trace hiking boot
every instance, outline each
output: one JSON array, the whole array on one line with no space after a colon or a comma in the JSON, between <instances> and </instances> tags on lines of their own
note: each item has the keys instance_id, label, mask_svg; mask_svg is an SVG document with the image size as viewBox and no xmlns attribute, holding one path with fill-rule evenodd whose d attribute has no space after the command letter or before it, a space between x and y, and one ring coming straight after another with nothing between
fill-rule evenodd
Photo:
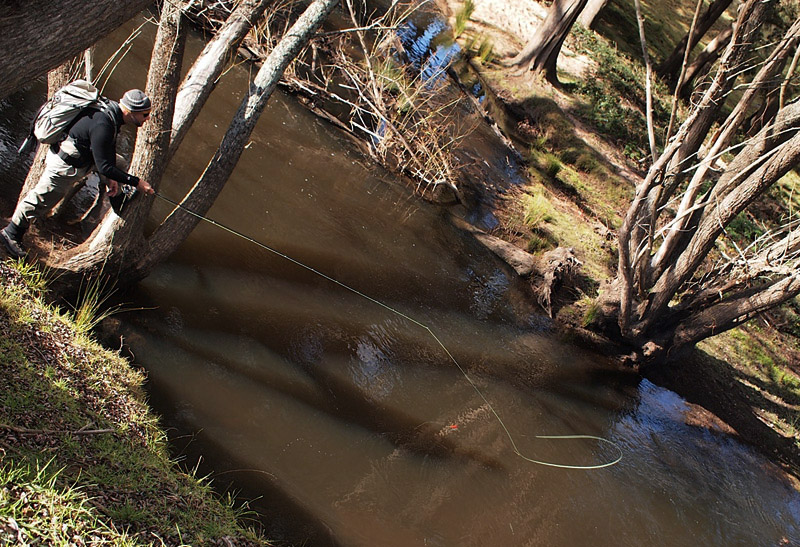
<instances>
[{"instance_id":1,"label":"hiking boot","mask_svg":"<svg viewBox=\"0 0 800 547\"><path fill-rule=\"evenodd\" d=\"M0 239L4 245L6 249L11 256L16 259L24 257L26 253L22 247L19 241L12 237L8 234L5 228L0 231Z\"/></svg>"}]
</instances>

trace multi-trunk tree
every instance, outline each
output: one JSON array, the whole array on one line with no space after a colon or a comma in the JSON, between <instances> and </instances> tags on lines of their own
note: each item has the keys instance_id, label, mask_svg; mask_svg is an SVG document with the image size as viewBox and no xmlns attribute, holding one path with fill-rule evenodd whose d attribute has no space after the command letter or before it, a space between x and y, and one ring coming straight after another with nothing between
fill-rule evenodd
<instances>
[{"instance_id":1,"label":"multi-trunk tree","mask_svg":"<svg viewBox=\"0 0 800 547\"><path fill-rule=\"evenodd\" d=\"M636 361L653 361L679 355L680 350L744 322L759 313L784 302L800 293L800 232L797 219L776 220L774 228L744 248L736 247L732 254L718 251L726 241L726 230L730 223L800 162L800 100L783 105L755 136L739 141L758 90L768 82L783 78L781 70L800 44L800 20L794 22L782 38L772 45L769 55L753 68L759 27L776 3L750 0L741 3L731 40L705 93L657 157L639 186L619 232L619 272L602 296L606 318L615 318L619 333L633 348ZM719 119L727 97L737 81L744 90L716 130L711 132L712 123ZM749 82L740 82L745 65L754 73Z\"/></svg>"},{"instance_id":2,"label":"multi-trunk tree","mask_svg":"<svg viewBox=\"0 0 800 547\"><path fill-rule=\"evenodd\" d=\"M74 280L103 273L128 283L145 277L155 265L164 260L183 242L220 193L239 159L259 117L288 64L296 57L335 6L339 0L313 0L263 62L221 142L200 178L182 201L152 234L146 236L143 229L154 199L144 196L134 201L121 217L109 211L84 243L61 254L48 257L48 265L59 273L58 283L77 286ZM146 91L153 101L151 119L139 133L129 170L157 189L167 165L244 36L265 11L268 0L242 0L197 58L181 84L180 78L187 24L183 11L190 2L164 2L150 66Z\"/></svg>"}]
</instances>

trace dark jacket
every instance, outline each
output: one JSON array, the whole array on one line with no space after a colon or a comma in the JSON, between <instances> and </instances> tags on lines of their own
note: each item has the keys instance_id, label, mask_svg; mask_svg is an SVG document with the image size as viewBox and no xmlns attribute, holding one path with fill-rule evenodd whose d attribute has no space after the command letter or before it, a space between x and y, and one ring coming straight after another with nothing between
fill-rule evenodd
<instances>
[{"instance_id":1,"label":"dark jacket","mask_svg":"<svg viewBox=\"0 0 800 547\"><path fill-rule=\"evenodd\" d=\"M123 171L116 166L116 136L124 122L122 112L117 102L109 101L108 105L101 109L87 108L76 118L68 132L68 136L75 144L80 156L79 158L65 158L64 154L59 154L68 164L78 167L85 166L94 163L99 173L104 176L115 181L136 186L140 179ZM56 153L58 145L52 145Z\"/></svg>"}]
</instances>

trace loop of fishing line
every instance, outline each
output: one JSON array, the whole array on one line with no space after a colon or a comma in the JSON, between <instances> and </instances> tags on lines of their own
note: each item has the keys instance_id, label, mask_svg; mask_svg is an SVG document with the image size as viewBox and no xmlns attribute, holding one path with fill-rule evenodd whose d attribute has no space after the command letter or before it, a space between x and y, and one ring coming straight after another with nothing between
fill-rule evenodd
<instances>
[{"instance_id":1,"label":"loop of fishing line","mask_svg":"<svg viewBox=\"0 0 800 547\"><path fill-rule=\"evenodd\" d=\"M539 460L526 456L519 450L513 437L505 424L493 406L440 339L428 326L396 309L330 276L246 235L201 214L195 212L179 203L156 192L155 196L199 219L209 223L235 236L245 240L317 275L387 310L427 331L443 350L478 395L484 402L501 426L511 444L514 453L525 461L539 465L557 468L579 470L594 470L612 466L620 462L622 458L622 450L612 441L602 437L590 435L535 435L536 439L571 440L590 440L605 444L614 448L617 453L614 458L604 463L584 465L563 464Z\"/></svg>"}]
</instances>

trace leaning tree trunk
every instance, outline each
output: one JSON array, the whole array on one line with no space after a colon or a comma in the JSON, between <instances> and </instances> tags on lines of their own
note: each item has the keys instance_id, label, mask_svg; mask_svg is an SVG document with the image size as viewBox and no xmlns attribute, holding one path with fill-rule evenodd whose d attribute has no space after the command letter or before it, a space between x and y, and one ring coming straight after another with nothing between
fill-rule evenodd
<instances>
[{"instance_id":1,"label":"leaning tree trunk","mask_svg":"<svg viewBox=\"0 0 800 547\"><path fill-rule=\"evenodd\" d=\"M174 154L211 93L229 60L242 40L258 19L262 17L270 0L244 0L236 8L213 38L208 42L188 73L178 92L174 117L172 124L172 136L169 146L169 158Z\"/></svg>"},{"instance_id":2,"label":"leaning tree trunk","mask_svg":"<svg viewBox=\"0 0 800 547\"><path fill-rule=\"evenodd\" d=\"M588 0L554 0L545 19L539 27L534 35L519 54L511 60L510 65L520 67L535 73L542 73L547 81L554 85L558 85L557 72L557 61L562 45L579 15L586 5Z\"/></svg>"},{"instance_id":3,"label":"leaning tree trunk","mask_svg":"<svg viewBox=\"0 0 800 547\"><path fill-rule=\"evenodd\" d=\"M733 26L729 26L715 36L702 52L697 55L697 56L687 68L684 77L680 83L678 93L683 99L688 99L695 87L694 83L696 80L709 72L713 64L720 56L729 43L733 33Z\"/></svg>"},{"instance_id":4,"label":"leaning tree trunk","mask_svg":"<svg viewBox=\"0 0 800 547\"><path fill-rule=\"evenodd\" d=\"M619 266L616 284L618 289L619 307L618 323L622 336L634 338L648 329L648 323L664 319L657 317L665 312L664 301L668 303L685 279L681 279L675 287L676 272L670 265L683 259L689 254L698 252L697 247L692 250L692 241L683 238L672 228L688 221L685 214L665 226L659 226L659 216L667 216L668 208L660 206L669 201L674 202L681 198L681 209L693 216L703 211L696 202L704 180L693 180L681 197L678 192L680 180L685 179L694 162L682 165L683 158L693 158L700 145L696 136L707 133L709 120L719 109L735 76L741 69L740 61L752 47L757 25L765 17L767 6L760 0L748 0L742 4L731 44L726 51L716 75L701 101L690 113L674 137L670 139L663 153L653 164L644 180L636 189L636 195L627 213L619 234ZM656 247L654 238L666 233L666 240ZM658 206L650 208L653 192L658 194ZM658 299L658 307L644 307ZM654 287L660 285L661 294L656 294ZM654 257L651 250L657 248Z\"/></svg>"},{"instance_id":5,"label":"leaning tree trunk","mask_svg":"<svg viewBox=\"0 0 800 547\"><path fill-rule=\"evenodd\" d=\"M657 67L657 72L660 77L665 80L674 83L677 79L680 68L686 51L687 43L689 43L689 51L693 50L702 38L731 4L733 0L714 0L708 8L699 19L691 38L687 33L677 45L671 54Z\"/></svg>"},{"instance_id":6,"label":"leaning tree trunk","mask_svg":"<svg viewBox=\"0 0 800 547\"><path fill-rule=\"evenodd\" d=\"M577 21L586 28L591 28L595 21L599 13L607 4L609 0L589 0L586 6L580 14Z\"/></svg>"},{"instance_id":7,"label":"leaning tree trunk","mask_svg":"<svg viewBox=\"0 0 800 547\"><path fill-rule=\"evenodd\" d=\"M249 94L244 98L212 160L179 207L174 210L157 229L148 241L148 250L135 265L134 277L145 277L155 265L168 257L186 238L200 221L197 215L204 215L209 209L227 181L238 161L262 111L288 65L298 54L340 0L314 0L267 57L250 86Z\"/></svg>"},{"instance_id":8,"label":"leaning tree trunk","mask_svg":"<svg viewBox=\"0 0 800 547\"><path fill-rule=\"evenodd\" d=\"M152 102L151 116L147 123L138 134L130 169L157 189L168 162L170 131L174 110L174 100L180 80L183 55L186 38L186 25L182 18L182 5L177 2L164 2L153 50L146 88ZM105 275L119 275L124 266L145 250L142 226L152 206L152 198L141 195L121 217L110 211L83 245L73 249L53 265L69 271L83 273L94 273L103 268Z\"/></svg>"},{"instance_id":9,"label":"leaning tree trunk","mask_svg":"<svg viewBox=\"0 0 800 547\"><path fill-rule=\"evenodd\" d=\"M0 69L0 99L20 89L34 79L57 67L65 61L81 54L86 49L152 4L152 0L26 0L20 1L4 2L0 16Z\"/></svg>"},{"instance_id":10,"label":"leaning tree trunk","mask_svg":"<svg viewBox=\"0 0 800 547\"><path fill-rule=\"evenodd\" d=\"M181 208L174 210L148 240L143 240L142 223L152 201L142 199L121 219L112 214L108 215L89 240L66 260L61 260L62 272L73 274L62 279L76 275L97 274L101 267L124 283L131 283L147 275L154 265L165 259L186 239L200 219ZM199 214L206 213L226 183L242 152L270 95L277 85L287 65L292 61L335 6L339 0L315 0L287 32L263 64L251 86L250 91L237 112L218 150L195 186L183 201L183 207ZM151 175L149 182L156 186L167 161L169 130L174 113L168 105L163 112L155 113L157 125L151 127L153 142L137 143L133 172L143 176ZM157 102L170 104L170 97L175 97L178 66L177 49L169 39L176 31L170 27L178 23L166 23L160 28L156 56L164 60L152 62L148 86ZM165 6L165 21L172 21L167 15L170 6Z\"/></svg>"},{"instance_id":11,"label":"leaning tree trunk","mask_svg":"<svg viewBox=\"0 0 800 547\"><path fill-rule=\"evenodd\" d=\"M795 102L782 111L773 126L765 128L729 165L713 190L693 236L684 250L664 272L652 287L649 300L641 315L630 331L636 336L644 335L653 330L668 316L670 303L689 279L695 274L728 224L800 161L800 102ZM796 268L781 269L770 265L769 260L762 260L760 270L751 269L742 282L745 288L738 292L730 287L724 294L720 289L717 310L725 310L725 323L721 320L715 327L718 333L735 325L734 319L759 311L766 301L786 300L796 295L797 284L789 282L783 285L779 294L768 297L750 294L751 286L757 284L760 278L765 277L761 270L779 274L780 278L798 278ZM684 318L680 323L687 328L696 329L704 313L712 313L709 306ZM697 340L692 336L686 335L685 340ZM736 310L738 315L733 316L731 310Z\"/></svg>"},{"instance_id":12,"label":"leaning tree trunk","mask_svg":"<svg viewBox=\"0 0 800 547\"><path fill-rule=\"evenodd\" d=\"M619 280L621 293L620 329L627 335L628 321L635 289L641 295L647 294L647 288L661 272L654 272L649 259L654 243L652 237L658 213L690 172L684 162L696 154L713 121L722 107L740 68L740 61L751 46L753 37L766 10L762 2L758 0L748 0L741 8L736 26L734 39L725 53L715 76L702 98L686 119L675 136L671 138L660 157L655 160L642 184L637 188L636 195L619 232ZM657 256L665 254L667 246L661 244Z\"/></svg>"},{"instance_id":13,"label":"leaning tree trunk","mask_svg":"<svg viewBox=\"0 0 800 547\"><path fill-rule=\"evenodd\" d=\"M708 141L708 148L704 151L702 160L698 162L676 213L677 219L652 261L652 274L658 276L674 261L675 249L682 249L693 235L697 224L697 218L703 210L696 208L696 199L706 180L706 176L712 165L732 142L738 130L742 127L756 97L760 90L772 88L776 90L776 100L780 80L779 76L790 55L795 51L800 40L800 19L787 30L782 40L778 43L753 79L752 79L732 111ZM712 195L717 196L721 185L717 185ZM737 66L732 66L731 70L736 70Z\"/></svg>"},{"instance_id":14,"label":"leaning tree trunk","mask_svg":"<svg viewBox=\"0 0 800 547\"><path fill-rule=\"evenodd\" d=\"M681 143L667 170L672 179L672 186L676 186L684 180L687 172L684 163L698 152L708 133L723 107L738 77L742 72L742 65L746 57L757 37L758 30L772 6L761 0L746 0L740 7L731 42L720 60L720 66L696 109L697 117L691 124L685 124L686 130L681 139Z\"/></svg>"}]
</instances>

